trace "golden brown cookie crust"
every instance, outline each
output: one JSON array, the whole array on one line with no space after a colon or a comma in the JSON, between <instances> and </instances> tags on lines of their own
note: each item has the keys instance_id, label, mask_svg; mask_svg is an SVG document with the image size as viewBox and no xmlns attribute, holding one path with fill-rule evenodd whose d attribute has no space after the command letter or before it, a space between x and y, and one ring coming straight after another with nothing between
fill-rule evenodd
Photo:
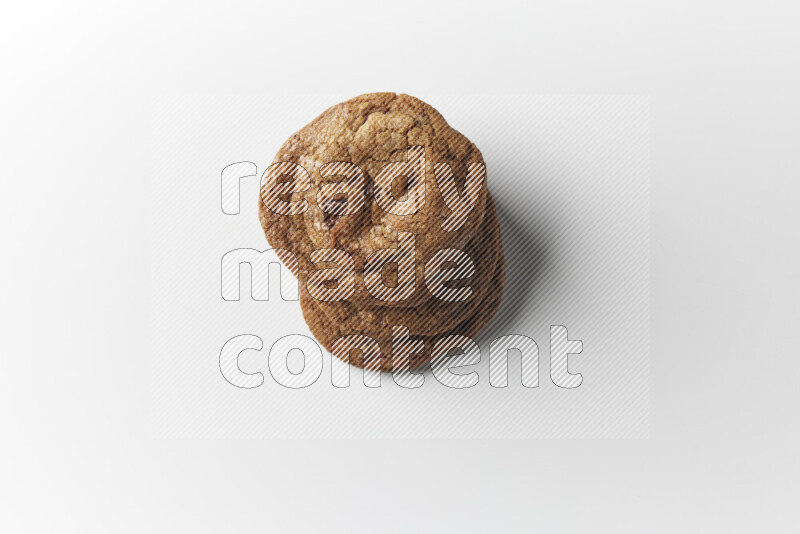
<instances>
[{"instance_id":1,"label":"golden brown cookie crust","mask_svg":"<svg viewBox=\"0 0 800 534\"><path fill-rule=\"evenodd\" d=\"M452 211L446 205L436 182L434 166L437 162L450 164L458 184L462 186L470 163L483 163L480 151L464 136L452 128L433 107L414 97L389 93L373 93L359 96L330 108L291 137L280 149L274 161L294 161L310 173L311 188L291 195L291 201L307 200L309 208L300 215L274 214L259 198L259 220L272 248L289 250L297 259L297 273L302 281L313 268L309 255L316 249L333 248L345 250L352 256L360 279L367 257L377 250L396 247L398 232L412 232L417 255L416 280L423 280L425 262L440 248L463 249L481 223L485 212L486 188L484 184L468 218L456 232L442 229L442 220ZM328 229L324 214L315 201L321 185L328 182L319 172L322 164L341 161L355 164L366 174L368 187L373 186L375 177L386 163L405 160L409 146L423 146L425 150L425 203L417 213L410 215L387 214L370 195L365 195L365 206L357 213L345 216ZM379 302L361 286L349 300L358 305L417 306L431 296L417 283L417 290L410 298L391 303Z\"/></svg>"}]
</instances>

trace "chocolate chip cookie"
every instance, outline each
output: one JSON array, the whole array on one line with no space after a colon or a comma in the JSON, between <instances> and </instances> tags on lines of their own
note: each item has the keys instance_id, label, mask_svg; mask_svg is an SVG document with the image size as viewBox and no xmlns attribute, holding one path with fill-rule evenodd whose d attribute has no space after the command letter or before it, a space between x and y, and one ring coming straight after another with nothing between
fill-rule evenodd
<instances>
[{"instance_id":1,"label":"chocolate chip cookie","mask_svg":"<svg viewBox=\"0 0 800 534\"><path fill-rule=\"evenodd\" d=\"M328 109L286 141L262 179L259 203L259 218L268 241L299 280L302 311L312 333L329 351L357 366L388 371L416 367L430 360L435 342L449 335L474 336L487 325L500 303L505 279L505 266L500 229L495 206L485 184L486 173L481 154L475 145L449 125L433 107L411 96L377 92L360 96ZM405 361L397 360L396 347L413 347Z\"/></svg>"},{"instance_id":2,"label":"chocolate chip cookie","mask_svg":"<svg viewBox=\"0 0 800 534\"><path fill-rule=\"evenodd\" d=\"M362 279L368 258L379 251L398 247L398 234L411 234L414 238L416 281L423 280L425 264L434 253L443 248L463 249L483 220L487 192L481 152L467 138L449 126L442 116L429 105L411 96L391 93L365 94L332 107L289 138L276 155L274 169L266 173L262 182L259 217L270 246L291 252L296 259L295 273L302 279L315 269L310 255L318 249L341 249L352 257L356 271ZM359 305L416 306L430 298L420 283L399 298L389 299L373 295L364 285L358 285L348 300Z\"/></svg>"}]
</instances>

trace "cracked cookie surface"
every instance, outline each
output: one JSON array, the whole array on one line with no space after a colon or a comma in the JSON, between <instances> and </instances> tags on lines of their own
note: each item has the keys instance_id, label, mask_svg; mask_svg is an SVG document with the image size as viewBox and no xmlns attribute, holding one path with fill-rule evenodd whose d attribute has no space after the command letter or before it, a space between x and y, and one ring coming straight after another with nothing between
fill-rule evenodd
<instances>
[{"instance_id":1,"label":"cracked cookie surface","mask_svg":"<svg viewBox=\"0 0 800 534\"><path fill-rule=\"evenodd\" d=\"M363 283L357 283L354 294L347 300L357 305L417 306L431 298L423 283L425 263L441 248L465 248L484 218L487 193L484 183L473 196L474 206L456 231L443 229L443 220L454 211L446 203L436 179L435 164L449 164L461 194L465 192L469 164L482 164L482 157L476 146L449 125L434 108L414 97L389 93L376 93L359 96L330 108L287 140L276 155L275 162L295 162L308 172L308 189L283 195L282 201L307 202L307 209L302 213L291 215L274 213L259 198L259 219L271 247L291 251L298 263L287 262L303 283L316 268L310 259L314 250L333 248L346 251L353 258L358 280L362 282L366 260L378 250L397 248L400 232L414 235L416 286L409 297L392 303L378 299L369 293ZM401 173L392 181L380 181L384 166L409 161L410 147L424 147L424 164L416 180ZM353 163L363 174L343 179L341 174L322 174L326 164L330 167L338 162ZM322 195L324 187L349 182L348 194L332 198ZM386 210L385 205L394 201L401 207L396 214ZM415 213L402 213L409 205L419 207Z\"/></svg>"}]
</instances>

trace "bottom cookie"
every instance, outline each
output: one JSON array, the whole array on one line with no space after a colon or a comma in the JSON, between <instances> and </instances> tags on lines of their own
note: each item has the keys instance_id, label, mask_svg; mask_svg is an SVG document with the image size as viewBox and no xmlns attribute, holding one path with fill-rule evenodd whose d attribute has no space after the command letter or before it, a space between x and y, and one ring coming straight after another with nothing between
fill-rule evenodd
<instances>
[{"instance_id":1,"label":"bottom cookie","mask_svg":"<svg viewBox=\"0 0 800 534\"><path fill-rule=\"evenodd\" d=\"M321 304L310 296L307 291L301 291L301 305L304 317L313 335L334 355L357 367L367 367L382 371L395 371L397 365L402 370L415 368L429 362L436 342L451 335L459 335L473 338L488 325L500 305L505 281L505 264L501 241L494 257L488 261L494 261L494 272L480 302L474 305L471 315L447 332L433 335L424 334L425 324L407 325L402 324L388 325L379 331L365 332L365 328L357 326L357 322L349 321L345 323L334 320L322 310ZM423 346L422 350L409 354L406 360L396 360L393 355L392 330L390 326L407 328L409 348L421 340ZM367 336L375 342L370 342ZM377 348L380 354L375 354Z\"/></svg>"}]
</instances>

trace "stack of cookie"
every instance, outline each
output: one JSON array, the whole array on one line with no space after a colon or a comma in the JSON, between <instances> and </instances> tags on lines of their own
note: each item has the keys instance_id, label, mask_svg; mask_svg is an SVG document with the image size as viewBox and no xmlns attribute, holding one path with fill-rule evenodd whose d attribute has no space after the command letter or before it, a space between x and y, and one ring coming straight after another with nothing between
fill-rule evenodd
<instances>
[{"instance_id":1,"label":"stack of cookie","mask_svg":"<svg viewBox=\"0 0 800 534\"><path fill-rule=\"evenodd\" d=\"M485 183L485 170L480 152L466 137L450 127L434 108L414 97L389 93L365 94L330 108L284 143L262 181L259 208L260 222L271 247L299 279L301 309L312 333L331 353L357 366L389 371L415 368L446 352L458 335L474 338L489 322L500 303L505 277L503 250L496 210Z\"/></svg>"}]
</instances>

